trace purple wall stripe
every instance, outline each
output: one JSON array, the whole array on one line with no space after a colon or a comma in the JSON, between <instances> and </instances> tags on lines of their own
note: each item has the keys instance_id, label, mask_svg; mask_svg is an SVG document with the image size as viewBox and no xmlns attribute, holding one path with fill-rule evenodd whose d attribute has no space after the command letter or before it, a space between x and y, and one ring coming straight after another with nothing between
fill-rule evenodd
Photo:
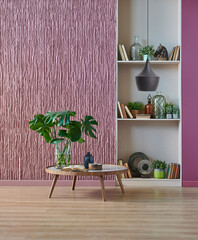
<instances>
[{"instance_id":1,"label":"purple wall stripe","mask_svg":"<svg viewBox=\"0 0 198 240\"><path fill-rule=\"evenodd\" d=\"M198 31L197 24L198 14L197 16L198 8L198 0L183 0L182 3L182 99L183 121L182 132L183 144L183 182L183 186L192 186L197 185L198 179L198 154L197 150L198 140L198 120L197 101L198 79L198 73L197 69L198 65Z\"/></svg>"}]
</instances>

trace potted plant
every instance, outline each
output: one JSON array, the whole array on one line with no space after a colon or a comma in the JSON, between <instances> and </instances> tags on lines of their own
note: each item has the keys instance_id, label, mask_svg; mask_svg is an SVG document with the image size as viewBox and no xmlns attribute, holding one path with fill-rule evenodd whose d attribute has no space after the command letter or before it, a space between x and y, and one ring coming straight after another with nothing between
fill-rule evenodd
<instances>
[{"instance_id":1,"label":"potted plant","mask_svg":"<svg viewBox=\"0 0 198 240\"><path fill-rule=\"evenodd\" d=\"M40 114L34 116L33 120L29 121L29 128L37 132L42 136L43 136L47 143L55 144L56 167L60 169L63 165L68 166L71 158L71 143L74 142L84 143L86 141L82 137L82 133L88 136L96 139L95 132L96 134L96 130L93 126L98 124L96 120L91 116L86 115L84 120L81 119L80 121L71 120L70 117L76 117L76 112L66 111L58 111L54 112L48 112L44 115Z\"/></svg>"},{"instance_id":2,"label":"potted plant","mask_svg":"<svg viewBox=\"0 0 198 240\"><path fill-rule=\"evenodd\" d=\"M154 56L155 50L153 45L148 45L146 46L141 48L140 53L141 57L142 55L145 62L146 61L148 57L149 60L152 60L152 56Z\"/></svg>"},{"instance_id":3,"label":"potted plant","mask_svg":"<svg viewBox=\"0 0 198 240\"><path fill-rule=\"evenodd\" d=\"M179 108L175 105L173 105L173 119L178 119L179 117Z\"/></svg>"},{"instance_id":4,"label":"potted plant","mask_svg":"<svg viewBox=\"0 0 198 240\"><path fill-rule=\"evenodd\" d=\"M144 104L142 102L138 101L134 102L129 102L127 105L132 114L134 118L136 118L136 114L138 114L142 113L142 112L144 108Z\"/></svg>"},{"instance_id":5,"label":"potted plant","mask_svg":"<svg viewBox=\"0 0 198 240\"><path fill-rule=\"evenodd\" d=\"M158 160L154 160L154 161L152 165L152 166L154 170L154 178L159 179L161 179L165 178L165 168L167 167L167 163L166 165L165 161Z\"/></svg>"},{"instance_id":6,"label":"potted plant","mask_svg":"<svg viewBox=\"0 0 198 240\"><path fill-rule=\"evenodd\" d=\"M166 110L166 118L168 119L172 119L173 108L173 104L169 103L166 103L165 112Z\"/></svg>"}]
</instances>

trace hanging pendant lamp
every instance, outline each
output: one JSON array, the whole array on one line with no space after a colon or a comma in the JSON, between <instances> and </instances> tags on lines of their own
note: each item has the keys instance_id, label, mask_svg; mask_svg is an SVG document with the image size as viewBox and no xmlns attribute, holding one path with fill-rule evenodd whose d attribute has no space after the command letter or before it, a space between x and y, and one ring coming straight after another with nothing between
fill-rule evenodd
<instances>
[{"instance_id":1,"label":"hanging pendant lamp","mask_svg":"<svg viewBox=\"0 0 198 240\"><path fill-rule=\"evenodd\" d=\"M146 64L144 68L140 74L136 76L136 84L139 91L156 91L157 88L159 83L159 77L155 74L151 68L150 63L148 57L146 63Z\"/></svg>"}]
</instances>

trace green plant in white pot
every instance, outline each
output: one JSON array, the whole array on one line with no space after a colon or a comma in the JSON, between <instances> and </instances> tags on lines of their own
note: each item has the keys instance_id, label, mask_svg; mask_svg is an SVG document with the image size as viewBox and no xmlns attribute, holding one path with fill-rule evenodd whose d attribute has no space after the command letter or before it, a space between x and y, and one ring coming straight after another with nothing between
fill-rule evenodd
<instances>
[{"instance_id":1,"label":"green plant in white pot","mask_svg":"<svg viewBox=\"0 0 198 240\"><path fill-rule=\"evenodd\" d=\"M178 119L179 117L179 110L178 106L174 105L173 106L173 119Z\"/></svg>"},{"instance_id":2,"label":"green plant in white pot","mask_svg":"<svg viewBox=\"0 0 198 240\"><path fill-rule=\"evenodd\" d=\"M71 159L71 143L74 142L83 143L86 141L82 137L82 133L88 136L96 139L95 132L96 134L96 130L93 126L98 124L96 120L91 116L86 115L84 120L79 121L71 120L70 117L76 117L76 112L66 111L59 111L55 112L48 112L44 115L40 114L34 116L33 120L29 122L29 128L37 132L44 137L47 143L55 144L56 167L60 169L63 165L68 166Z\"/></svg>"},{"instance_id":3,"label":"green plant in white pot","mask_svg":"<svg viewBox=\"0 0 198 240\"><path fill-rule=\"evenodd\" d=\"M166 118L168 119L172 119L173 109L173 104L171 103L166 103L165 109L166 113Z\"/></svg>"},{"instance_id":4,"label":"green plant in white pot","mask_svg":"<svg viewBox=\"0 0 198 240\"><path fill-rule=\"evenodd\" d=\"M152 56L154 56L155 50L153 45L148 45L146 46L141 48L140 53L141 57L142 55L145 62L146 61L148 57L149 60L152 60Z\"/></svg>"},{"instance_id":5,"label":"green plant in white pot","mask_svg":"<svg viewBox=\"0 0 198 240\"><path fill-rule=\"evenodd\" d=\"M164 161L158 160L154 160L153 164L152 165L152 166L154 170L154 178L158 179L162 179L165 178L165 170L167 166L166 162Z\"/></svg>"}]
</instances>

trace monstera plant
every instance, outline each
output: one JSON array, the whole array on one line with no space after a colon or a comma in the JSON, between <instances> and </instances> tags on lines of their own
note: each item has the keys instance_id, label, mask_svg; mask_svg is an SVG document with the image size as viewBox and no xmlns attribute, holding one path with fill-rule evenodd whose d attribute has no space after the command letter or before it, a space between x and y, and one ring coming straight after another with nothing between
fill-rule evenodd
<instances>
[{"instance_id":1,"label":"monstera plant","mask_svg":"<svg viewBox=\"0 0 198 240\"><path fill-rule=\"evenodd\" d=\"M34 116L33 120L29 121L29 128L37 132L44 137L47 143L55 144L56 154L57 161L56 166L58 168L64 165L68 166L71 159L71 155L70 151L71 147L71 143L74 142L84 143L85 141L82 136L83 133L88 136L96 139L96 130L95 128L98 124L96 120L91 116L86 115L84 121L82 118L80 121L70 120L70 117L76 117L76 112L72 111L59 111L55 112L48 112L44 115L40 114Z\"/></svg>"}]
</instances>

